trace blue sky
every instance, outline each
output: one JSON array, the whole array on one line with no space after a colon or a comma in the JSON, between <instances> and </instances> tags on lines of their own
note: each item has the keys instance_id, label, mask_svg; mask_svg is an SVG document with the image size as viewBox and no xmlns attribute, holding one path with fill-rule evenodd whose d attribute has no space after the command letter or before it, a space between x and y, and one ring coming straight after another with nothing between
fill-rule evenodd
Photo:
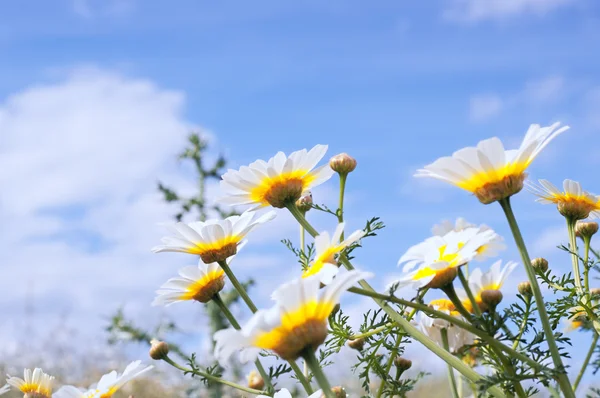
<instances>
[{"instance_id":1,"label":"blue sky","mask_svg":"<svg viewBox=\"0 0 600 398\"><path fill-rule=\"evenodd\" d=\"M453 0L422 2L378 1L233 2L161 1L112 0L30 1L0 3L0 108L0 183L6 188L0 199L0 214L6 227L1 229L0 309L8 320L2 336L17 341L27 294L32 301L38 322L45 323L66 312L83 333L101 333L102 318L121 304L146 321L163 316L185 317L189 308L162 311L147 307L155 288L191 260L175 255L150 255L149 250L163 233L155 224L167 220L173 209L162 204L153 187L158 177L188 192L194 189L188 170L174 161L190 127L201 127L211 134L215 150L225 152L234 167L283 151L288 152L321 143L331 145L328 155L346 151L357 158L360 166L350 178L348 211L350 228L358 228L370 216L379 215L389 225L379 238L368 241L356 261L377 273L376 286L385 284L403 250L427 237L433 223L462 216L473 222L489 224L510 240L499 206L484 206L464 192L434 181L416 181L411 174L418 168L458 149L495 135L515 148L530 123L549 124L558 120L573 127L549 146L529 170L533 178L547 178L559 185L564 178L579 179L590 192L598 191L596 177L600 104L599 7L594 0L498 1ZM248 247L242 274L262 273L259 291L264 304L273 286L294 274L289 257L277 242L281 231L294 239L297 233L287 214L280 213L275 227L268 228ZM524 192L515 199L515 208L534 256L544 255L565 272L569 260L552 248L565 238L562 220L552 208L534 204L532 196ZM316 201L336 205L334 181L315 191ZM317 218L320 229L333 229L331 220ZM512 246L501 258L518 260ZM518 271L514 283L525 276ZM286 273L273 271L286 266Z\"/></svg>"}]
</instances>

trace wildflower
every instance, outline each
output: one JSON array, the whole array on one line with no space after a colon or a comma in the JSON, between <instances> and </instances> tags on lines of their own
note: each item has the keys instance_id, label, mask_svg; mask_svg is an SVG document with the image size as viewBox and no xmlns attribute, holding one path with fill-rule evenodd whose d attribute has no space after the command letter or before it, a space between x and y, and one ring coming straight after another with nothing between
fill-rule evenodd
<instances>
[{"instance_id":1,"label":"wildflower","mask_svg":"<svg viewBox=\"0 0 600 398\"><path fill-rule=\"evenodd\" d=\"M443 236L451 232L459 232L467 230L471 230L474 228L479 228L479 231L493 230L484 223L477 227L475 224L470 223L463 218L460 217L456 219L454 226L450 221L445 220L440 224L433 226L432 231L433 235ZM495 234L494 238L488 243L482 246L477 249L477 254L472 260L479 261L498 256L499 252L506 249L506 245L504 243L504 238L497 234Z\"/></svg>"},{"instance_id":2,"label":"wildflower","mask_svg":"<svg viewBox=\"0 0 600 398\"><path fill-rule=\"evenodd\" d=\"M357 163L356 159L345 153L341 153L332 157L329 162L329 165L332 170L342 175L346 175L351 172L356 168Z\"/></svg>"},{"instance_id":3,"label":"wildflower","mask_svg":"<svg viewBox=\"0 0 600 398\"><path fill-rule=\"evenodd\" d=\"M543 258L534 258L531 262L532 268L539 273L545 274L547 272L549 264L547 260Z\"/></svg>"},{"instance_id":4,"label":"wildflower","mask_svg":"<svg viewBox=\"0 0 600 398\"><path fill-rule=\"evenodd\" d=\"M443 347L442 329L446 329L450 351L454 353L456 352L466 345L470 345L473 344L475 337L474 335L445 321L438 318L432 318L421 312L418 324L421 330L430 338L439 345Z\"/></svg>"},{"instance_id":5,"label":"wildflower","mask_svg":"<svg viewBox=\"0 0 600 398\"><path fill-rule=\"evenodd\" d=\"M247 375L248 387L255 389L260 390L264 388L265 384L264 380L256 371L252 370L248 376Z\"/></svg>"},{"instance_id":6,"label":"wildflower","mask_svg":"<svg viewBox=\"0 0 600 398\"><path fill-rule=\"evenodd\" d=\"M306 269L302 276L304 278L315 275L319 276L321 283L326 285L330 283L338 271L338 266L335 257L347 247L361 239L365 234L363 230L358 230L353 233L344 241L340 242L340 238L344 230L345 223L338 224L332 237L325 231L315 237L315 259L307 270Z\"/></svg>"},{"instance_id":7,"label":"wildflower","mask_svg":"<svg viewBox=\"0 0 600 398\"><path fill-rule=\"evenodd\" d=\"M177 302L195 300L204 303L209 301L219 292L223 289L225 282L225 276L224 271L218 263L214 263L206 264L199 260L198 266L191 266L185 267L179 270L180 277L171 278L156 291L157 295L152 304L153 306L163 305L167 306ZM229 258L229 264L234 256Z\"/></svg>"},{"instance_id":8,"label":"wildflower","mask_svg":"<svg viewBox=\"0 0 600 398\"><path fill-rule=\"evenodd\" d=\"M530 282L526 281L518 284L517 288L519 293L524 296L529 297L533 296L532 288Z\"/></svg>"},{"instance_id":9,"label":"wildflower","mask_svg":"<svg viewBox=\"0 0 600 398\"><path fill-rule=\"evenodd\" d=\"M296 206L301 212L305 213L309 211L312 207L313 201L312 194L310 191L306 191L301 198L296 201Z\"/></svg>"},{"instance_id":10,"label":"wildflower","mask_svg":"<svg viewBox=\"0 0 600 398\"><path fill-rule=\"evenodd\" d=\"M600 217L600 197L583 190L579 182L566 179L563 183L563 191L561 191L547 180L539 180L540 187L533 184L528 184L530 191L539 197L536 201L547 204L556 204L560 214L567 218L578 220L584 219L589 216L597 218Z\"/></svg>"},{"instance_id":11,"label":"wildflower","mask_svg":"<svg viewBox=\"0 0 600 398\"><path fill-rule=\"evenodd\" d=\"M505 150L501 140L495 137L479 142L477 147L467 147L456 152L450 157L443 157L417 171L415 177L430 177L448 182L474 194L481 203L488 204L511 196L521 191L526 175L525 171L546 145L559 134L567 130L569 126L559 127L561 123L556 123L548 127L542 127L536 124L530 126L519 148L515 150Z\"/></svg>"},{"instance_id":12,"label":"wildflower","mask_svg":"<svg viewBox=\"0 0 600 398\"><path fill-rule=\"evenodd\" d=\"M163 245L153 248L152 252L181 252L199 255L204 263L209 264L214 262L223 261L237 253L237 249L247 234L256 227L271 220L275 217L275 212L269 212L253 221L254 213L246 212L239 216L231 216L223 220L214 219L204 222L197 221L188 224L180 222L169 227L175 233L175 237L166 237L162 239Z\"/></svg>"},{"instance_id":13,"label":"wildflower","mask_svg":"<svg viewBox=\"0 0 600 398\"><path fill-rule=\"evenodd\" d=\"M291 393L286 389L284 388L274 394L273 398L292 398L292 397ZM307 397L308 398L320 398L322 394L322 390L319 390ZM255 398L270 398L270 396L260 395L259 395Z\"/></svg>"},{"instance_id":14,"label":"wildflower","mask_svg":"<svg viewBox=\"0 0 600 398\"><path fill-rule=\"evenodd\" d=\"M412 366L412 361L399 356L398 356L396 357L395 357L393 362L396 367L400 369L400 371L405 371L411 368Z\"/></svg>"},{"instance_id":15,"label":"wildflower","mask_svg":"<svg viewBox=\"0 0 600 398\"><path fill-rule=\"evenodd\" d=\"M24 369L24 375L23 379L16 377L7 376L7 384L23 394L28 398L51 398L52 394L52 389L54 381L54 377L43 372L41 368L36 368L32 371L31 369ZM8 391L7 386L2 387L3 393Z\"/></svg>"},{"instance_id":16,"label":"wildflower","mask_svg":"<svg viewBox=\"0 0 600 398\"><path fill-rule=\"evenodd\" d=\"M568 311L569 313L569 317L567 320L567 324L566 331L573 331L579 329L581 329L585 327L588 320L587 314L585 309L581 306L571 307Z\"/></svg>"},{"instance_id":17,"label":"wildflower","mask_svg":"<svg viewBox=\"0 0 600 398\"><path fill-rule=\"evenodd\" d=\"M471 275L469 277L469 286L477 303L482 310L486 310L490 304L493 308L500 302L502 298L500 290L509 274L514 270L517 265L515 262L509 262L501 269L501 261L499 260L490 267L490 270L484 273L478 268L472 271Z\"/></svg>"},{"instance_id":18,"label":"wildflower","mask_svg":"<svg viewBox=\"0 0 600 398\"><path fill-rule=\"evenodd\" d=\"M282 208L297 201L306 191L327 181L334 173L326 164L314 170L313 169L323 157L328 147L324 145L317 145L309 151L305 149L294 152L287 157L283 152L279 152L267 162L259 159L248 166L243 166L238 170L229 170L222 176L221 187L227 194L221 201L231 205L253 205L249 210L254 210L262 207L271 206L277 208Z\"/></svg>"},{"instance_id":19,"label":"wildflower","mask_svg":"<svg viewBox=\"0 0 600 398\"><path fill-rule=\"evenodd\" d=\"M491 230L482 231L478 228L469 228L462 231L452 231L443 236L434 236L427 239L423 242L410 248L399 260L399 265L404 263L403 272L408 273L403 277L394 283L402 285L412 284L417 288L425 287L436 288L441 288L452 282L457 274L457 268L472 260L478 254L478 250L496 239L497 234Z\"/></svg>"},{"instance_id":20,"label":"wildflower","mask_svg":"<svg viewBox=\"0 0 600 398\"><path fill-rule=\"evenodd\" d=\"M597 222L591 222L577 221L575 228L576 236L577 236L583 239L587 238L591 239L592 236L598 232L599 226Z\"/></svg>"},{"instance_id":21,"label":"wildflower","mask_svg":"<svg viewBox=\"0 0 600 398\"><path fill-rule=\"evenodd\" d=\"M359 338L357 339L356 339L348 341L348 345L349 347L358 351L362 351L366 342L364 338Z\"/></svg>"},{"instance_id":22,"label":"wildflower","mask_svg":"<svg viewBox=\"0 0 600 398\"><path fill-rule=\"evenodd\" d=\"M152 359L157 360L161 360L167 357L169 353L169 346L166 342L162 341L153 340L151 343L151 347L149 351L149 355Z\"/></svg>"},{"instance_id":23,"label":"wildflower","mask_svg":"<svg viewBox=\"0 0 600 398\"><path fill-rule=\"evenodd\" d=\"M153 366L144 367L141 365L141 361L134 361L127 366L122 375L119 376L115 370L103 376L102 377L96 386L84 392L73 386L63 386L54 396L54 398L110 398L128 382L152 369Z\"/></svg>"},{"instance_id":24,"label":"wildflower","mask_svg":"<svg viewBox=\"0 0 600 398\"><path fill-rule=\"evenodd\" d=\"M272 296L276 303L270 310L259 310L241 330L228 329L215 332L214 339L216 343L215 350L215 356L223 364L235 351L242 350L242 362L256 358L260 349L272 350L284 360L294 360L300 356L304 349L315 349L324 342L327 336L327 325L328 317L339 300L341 293L363 278L371 276L371 274L357 271L351 271L337 276L332 283L323 289L319 289L320 281L317 277L302 278L280 286Z\"/></svg>"}]
</instances>

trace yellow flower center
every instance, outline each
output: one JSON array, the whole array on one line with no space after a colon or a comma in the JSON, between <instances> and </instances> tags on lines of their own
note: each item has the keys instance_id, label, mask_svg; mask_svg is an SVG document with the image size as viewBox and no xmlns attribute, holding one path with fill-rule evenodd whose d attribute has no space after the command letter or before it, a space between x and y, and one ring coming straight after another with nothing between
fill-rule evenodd
<instances>
[{"instance_id":1,"label":"yellow flower center","mask_svg":"<svg viewBox=\"0 0 600 398\"><path fill-rule=\"evenodd\" d=\"M187 288L185 293L180 296L180 300L197 300L201 302L206 302L210 300L214 294L222 289L223 285L224 272L221 268L217 270L210 272L201 279L196 281Z\"/></svg>"},{"instance_id":2,"label":"yellow flower center","mask_svg":"<svg viewBox=\"0 0 600 398\"><path fill-rule=\"evenodd\" d=\"M281 324L273 329L258 335L255 339L253 345L260 348L272 350L284 359L295 359L303 349L309 346L316 347L323 342L327 334L327 318L335 306L334 302L321 302L316 300L312 300L301 305L297 310L283 314L281 318Z\"/></svg>"},{"instance_id":3,"label":"yellow flower center","mask_svg":"<svg viewBox=\"0 0 600 398\"><path fill-rule=\"evenodd\" d=\"M338 246L331 246L315 259L312 264L309 268L305 270L302 276L304 278L314 275L318 274L322 269L325 263L336 264L335 258L335 254L339 253L344 247Z\"/></svg>"},{"instance_id":4,"label":"yellow flower center","mask_svg":"<svg viewBox=\"0 0 600 398\"><path fill-rule=\"evenodd\" d=\"M522 175L530 164L529 160L525 161L527 162L507 164L498 169L477 173L472 175L467 179L460 181L457 185L461 188L474 193L478 190L489 184L495 184L501 182L508 177L516 177Z\"/></svg>"},{"instance_id":5,"label":"yellow flower center","mask_svg":"<svg viewBox=\"0 0 600 398\"><path fill-rule=\"evenodd\" d=\"M274 177L265 176L262 180L259 185L255 186L250 192L250 197L254 202L263 204L264 206L271 205L275 207L283 207L289 201L296 201L304 190L314 181L315 176L309 173L309 170L295 170L290 172L280 174Z\"/></svg>"},{"instance_id":6,"label":"yellow flower center","mask_svg":"<svg viewBox=\"0 0 600 398\"><path fill-rule=\"evenodd\" d=\"M458 253L446 253L447 245L443 245L438 248L439 253L439 257L433 263L444 262L448 264L446 268L440 269L435 269L428 266L420 268L412 279L417 280L431 276L445 271L451 268L455 268L458 264L460 260L460 257ZM459 243L458 246L459 248L465 245L463 243Z\"/></svg>"},{"instance_id":7,"label":"yellow flower center","mask_svg":"<svg viewBox=\"0 0 600 398\"><path fill-rule=\"evenodd\" d=\"M47 397L49 398L51 395L51 390L48 388L46 388L39 384L35 383L25 383L19 387L20 391L25 394L36 394L33 396L42 397Z\"/></svg>"}]
</instances>

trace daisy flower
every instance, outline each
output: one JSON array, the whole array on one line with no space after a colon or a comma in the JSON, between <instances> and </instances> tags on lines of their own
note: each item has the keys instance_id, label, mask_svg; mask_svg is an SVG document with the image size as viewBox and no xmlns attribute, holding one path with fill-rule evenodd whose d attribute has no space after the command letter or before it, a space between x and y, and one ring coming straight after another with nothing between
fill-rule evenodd
<instances>
[{"instance_id":1,"label":"daisy flower","mask_svg":"<svg viewBox=\"0 0 600 398\"><path fill-rule=\"evenodd\" d=\"M450 157L443 157L417 171L415 177L430 177L448 182L474 194L482 203L487 204L509 197L519 192L523 187L523 182L526 176L526 170L547 144L557 136L568 129L568 126L559 127L561 123L556 123L548 127L542 127L536 124L530 126L519 148L515 150L505 150L501 141L496 137L479 142L477 147L467 147L456 152Z\"/></svg>"},{"instance_id":2,"label":"daisy flower","mask_svg":"<svg viewBox=\"0 0 600 398\"><path fill-rule=\"evenodd\" d=\"M569 317L566 321L567 325L565 329L568 333L579 329L583 329L588 321L587 311L581 306L577 306L569 309Z\"/></svg>"},{"instance_id":3,"label":"daisy flower","mask_svg":"<svg viewBox=\"0 0 600 398\"><path fill-rule=\"evenodd\" d=\"M441 224L435 225L432 229L432 235L443 236L453 231L458 232L464 231L473 228L479 228L479 231L493 230L485 224L477 225L470 223L460 216L456 221L454 225L445 219ZM496 257L500 251L507 249L504 243L504 238L497 234L488 244L482 246L477 249L478 254L472 259L476 261L481 261L491 257Z\"/></svg>"},{"instance_id":4,"label":"daisy flower","mask_svg":"<svg viewBox=\"0 0 600 398\"><path fill-rule=\"evenodd\" d=\"M155 247L151 250L156 253L161 252L181 252L199 255L204 263L209 264L215 262L224 261L229 257L236 254L238 247L249 232L256 227L275 218L275 212L271 211L253 221L255 213L245 212L239 216L230 216L223 220L212 219L205 222L200 221L189 223L178 222L169 226L175 236L162 238L163 245Z\"/></svg>"},{"instance_id":5,"label":"daisy flower","mask_svg":"<svg viewBox=\"0 0 600 398\"><path fill-rule=\"evenodd\" d=\"M457 268L467 263L478 255L478 249L490 243L495 239L497 234L491 230L482 231L478 228L470 228L459 232L452 231L443 236L434 236L427 239L423 242L410 248L400 259L398 264L404 264L403 271L406 275L392 284L402 286L411 284L416 288L428 287L433 288L441 288L452 282L457 274Z\"/></svg>"},{"instance_id":6,"label":"daisy flower","mask_svg":"<svg viewBox=\"0 0 600 398\"><path fill-rule=\"evenodd\" d=\"M472 271L469 277L469 286L477 304L482 310L486 310L489 300L499 295L499 301L502 297L500 290L509 274L519 265L515 262L509 262L502 268L502 261L499 260L492 265L488 271L484 273L478 268ZM461 289L459 295L464 304L469 303L469 309L472 313L472 305L465 292L464 293Z\"/></svg>"},{"instance_id":7,"label":"daisy flower","mask_svg":"<svg viewBox=\"0 0 600 398\"><path fill-rule=\"evenodd\" d=\"M100 380L97 385L89 390L84 392L73 386L67 386L63 387L55 394L55 398L110 398L126 384L133 379L145 373L153 368L153 366L144 367L141 363L141 361L134 361L127 366L122 375L120 375L115 371L105 374Z\"/></svg>"},{"instance_id":8,"label":"daisy flower","mask_svg":"<svg viewBox=\"0 0 600 398\"><path fill-rule=\"evenodd\" d=\"M283 388L282 389L274 394L273 398L292 398L291 394L287 389ZM322 395L322 390L319 390L307 397L308 398L320 398ZM270 398L270 396L260 395L258 395L257 398Z\"/></svg>"},{"instance_id":9,"label":"daisy flower","mask_svg":"<svg viewBox=\"0 0 600 398\"><path fill-rule=\"evenodd\" d=\"M194 300L205 303L209 301L219 292L223 289L225 282L225 273L218 263L205 264L200 260L197 266L188 266L179 270L180 277L171 278L156 291L157 295L152 304L155 306L161 305L168 306L176 302ZM227 261L228 265L235 256L231 256Z\"/></svg>"},{"instance_id":10,"label":"daisy flower","mask_svg":"<svg viewBox=\"0 0 600 398\"><path fill-rule=\"evenodd\" d=\"M559 212L565 217L575 220L586 219L589 215L593 218L600 218L600 196L592 194L583 190L580 183L572 180L566 179L563 183L563 191L561 191L547 180L539 180L540 186L530 183L527 184L530 191L540 198L536 201L547 204L556 204Z\"/></svg>"},{"instance_id":11,"label":"daisy flower","mask_svg":"<svg viewBox=\"0 0 600 398\"><path fill-rule=\"evenodd\" d=\"M26 397L45 398L51 398L52 394L52 389L54 381L54 377L43 372L41 368L36 368L32 371L31 369L24 369L24 375L23 379L16 377L7 376L7 384L14 388L14 389L23 393Z\"/></svg>"},{"instance_id":12,"label":"daisy flower","mask_svg":"<svg viewBox=\"0 0 600 398\"><path fill-rule=\"evenodd\" d=\"M234 352L242 349L241 358L243 362L255 359L261 349L271 350L284 360L295 360L301 355L302 351L308 348L317 349L327 338L328 317L338 303L342 293L360 280L372 276L372 274L356 271L350 271L336 277L332 283L321 290L318 277L301 278L281 286L273 293L272 297L276 302L274 306L267 310L258 310L240 331L231 328L216 332L214 336L215 344L215 356L221 363L225 363Z\"/></svg>"},{"instance_id":13,"label":"daisy flower","mask_svg":"<svg viewBox=\"0 0 600 398\"><path fill-rule=\"evenodd\" d=\"M222 176L221 187L226 194L220 201L232 205L252 205L250 211L263 207L270 206L283 209L286 205L293 204L308 190L325 182L335 173L327 164L315 169L316 165L323 157L328 149L328 145L317 145L309 151L305 149L294 152L287 157L283 152L279 152L267 162L259 159L248 166L243 166L238 170L229 170Z\"/></svg>"},{"instance_id":14,"label":"daisy flower","mask_svg":"<svg viewBox=\"0 0 600 398\"><path fill-rule=\"evenodd\" d=\"M442 330L445 329L447 334L449 347L450 351L454 353L458 352L463 346L473 344L475 340L475 335L455 326L444 320L440 320L439 318L432 318L421 312L418 324L420 329L430 338L439 345L443 347Z\"/></svg>"},{"instance_id":15,"label":"daisy flower","mask_svg":"<svg viewBox=\"0 0 600 398\"><path fill-rule=\"evenodd\" d=\"M326 285L331 283L339 268L335 257L347 247L361 239L365 234L363 230L358 230L353 233L346 239L340 242L341 235L343 234L345 223L338 224L332 237L325 231L315 237L315 258L308 269L305 270L302 276L304 278L309 277L314 275L318 275L321 282Z\"/></svg>"}]
</instances>

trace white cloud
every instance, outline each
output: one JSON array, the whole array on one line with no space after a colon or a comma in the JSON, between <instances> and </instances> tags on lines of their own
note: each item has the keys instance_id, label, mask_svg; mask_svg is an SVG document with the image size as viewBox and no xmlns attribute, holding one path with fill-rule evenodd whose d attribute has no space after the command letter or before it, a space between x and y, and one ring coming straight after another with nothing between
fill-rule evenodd
<instances>
[{"instance_id":1,"label":"white cloud","mask_svg":"<svg viewBox=\"0 0 600 398\"><path fill-rule=\"evenodd\" d=\"M444 12L444 17L450 20L465 22L476 22L486 20L497 20L522 15L529 15L542 16L558 9L575 3L575 0L452 0L449 6Z\"/></svg>"},{"instance_id":2,"label":"white cloud","mask_svg":"<svg viewBox=\"0 0 600 398\"><path fill-rule=\"evenodd\" d=\"M531 255L534 257L546 257L557 252L556 247L567 242L568 240L568 234L566 226L554 226L543 230L534 242L532 248L533 249Z\"/></svg>"},{"instance_id":3,"label":"white cloud","mask_svg":"<svg viewBox=\"0 0 600 398\"><path fill-rule=\"evenodd\" d=\"M565 89L565 82L563 77L557 75L555 76L550 76L540 79L527 82L522 94L525 100L532 102L539 103L553 102L560 99Z\"/></svg>"},{"instance_id":4,"label":"white cloud","mask_svg":"<svg viewBox=\"0 0 600 398\"><path fill-rule=\"evenodd\" d=\"M499 96L492 94L484 94L471 97L469 108L469 117L470 121L475 123L485 121L498 115L502 111L503 105L503 101Z\"/></svg>"}]
</instances>

